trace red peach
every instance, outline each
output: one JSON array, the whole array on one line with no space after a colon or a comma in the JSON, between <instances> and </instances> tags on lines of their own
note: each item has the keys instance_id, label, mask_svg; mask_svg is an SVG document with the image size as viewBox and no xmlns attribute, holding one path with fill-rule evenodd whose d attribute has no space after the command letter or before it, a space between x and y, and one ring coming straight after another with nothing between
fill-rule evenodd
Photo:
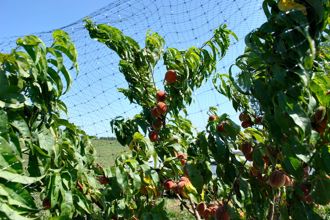
<instances>
[{"instance_id":1,"label":"red peach","mask_svg":"<svg viewBox=\"0 0 330 220\"><path fill-rule=\"evenodd\" d=\"M168 70L165 75L165 79L168 84L172 84L172 83L176 82L177 79L177 75L175 70Z\"/></svg>"},{"instance_id":2,"label":"red peach","mask_svg":"<svg viewBox=\"0 0 330 220\"><path fill-rule=\"evenodd\" d=\"M217 118L217 116L215 115L210 115L209 117L209 121L215 121Z\"/></svg>"},{"instance_id":3,"label":"red peach","mask_svg":"<svg viewBox=\"0 0 330 220\"><path fill-rule=\"evenodd\" d=\"M157 110L160 115L162 115L166 113L167 109L167 105L163 102L158 102L157 105Z\"/></svg>"},{"instance_id":4,"label":"red peach","mask_svg":"<svg viewBox=\"0 0 330 220\"><path fill-rule=\"evenodd\" d=\"M153 107L155 108L152 108L150 112L151 112L151 115L155 118L159 118L160 117L160 113L158 112L157 107Z\"/></svg>"},{"instance_id":5,"label":"red peach","mask_svg":"<svg viewBox=\"0 0 330 220\"><path fill-rule=\"evenodd\" d=\"M149 138L151 142L156 142L158 139L158 133L155 131L151 131L149 134Z\"/></svg>"},{"instance_id":6,"label":"red peach","mask_svg":"<svg viewBox=\"0 0 330 220\"><path fill-rule=\"evenodd\" d=\"M269 182L272 187L275 188L282 187L285 183L285 176L286 176L283 171L278 170L274 170L276 171L273 171L269 178Z\"/></svg>"},{"instance_id":7,"label":"red peach","mask_svg":"<svg viewBox=\"0 0 330 220\"><path fill-rule=\"evenodd\" d=\"M165 101L166 97L166 93L164 91L160 90L161 91L157 91L156 96L157 102L161 102Z\"/></svg>"}]
</instances>

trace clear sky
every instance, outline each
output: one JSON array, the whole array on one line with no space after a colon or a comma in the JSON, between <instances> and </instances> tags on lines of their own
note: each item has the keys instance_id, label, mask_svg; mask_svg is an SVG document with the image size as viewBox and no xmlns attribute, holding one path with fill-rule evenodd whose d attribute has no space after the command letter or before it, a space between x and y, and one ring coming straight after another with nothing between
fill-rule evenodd
<instances>
[{"instance_id":1,"label":"clear sky","mask_svg":"<svg viewBox=\"0 0 330 220\"><path fill-rule=\"evenodd\" d=\"M108 0L0 0L0 38L4 37L30 34L37 32L47 31L65 26L72 23L106 5L111 1Z\"/></svg>"},{"instance_id":2,"label":"clear sky","mask_svg":"<svg viewBox=\"0 0 330 220\"><path fill-rule=\"evenodd\" d=\"M112 135L110 130L109 121L118 116L130 117L135 113L139 113L139 108L131 104L116 90L121 87L126 88L125 79L118 70L118 56L101 44L90 39L80 19L93 13L91 17L96 23L106 23L121 29L126 34L137 40L143 46L145 35L148 30L158 32L166 40L166 47L176 47L180 49L185 49L192 45L199 46L211 37L215 28L222 24L227 24L229 28L237 34L239 38L238 42L233 41L225 58L218 63L218 72L227 73L229 67L244 50L244 38L246 34L261 24L265 19L261 6L262 0L114 0L110 1L100 0L42 0L0 0L0 51L6 51L14 46L16 37L9 37L35 33L46 42L50 42L51 37L49 33L40 33L67 26L64 30L69 33L76 45L78 51L80 71L79 75L74 80L72 88L63 98L69 108L69 119L80 126L91 135L106 136ZM193 104L188 108L189 117L199 130L203 129L208 119L207 111L209 106L219 106L219 113L229 113L235 121L238 121L237 113L232 110L230 102L214 90L211 80L194 93L195 97ZM155 70L155 76L158 88L162 88L161 82L164 77L165 69L161 61Z\"/></svg>"}]
</instances>

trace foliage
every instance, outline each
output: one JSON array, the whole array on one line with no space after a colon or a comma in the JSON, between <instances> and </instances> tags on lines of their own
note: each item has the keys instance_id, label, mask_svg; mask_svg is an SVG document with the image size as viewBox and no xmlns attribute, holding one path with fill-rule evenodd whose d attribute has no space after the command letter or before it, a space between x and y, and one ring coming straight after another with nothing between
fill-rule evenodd
<instances>
[{"instance_id":1,"label":"foliage","mask_svg":"<svg viewBox=\"0 0 330 220\"><path fill-rule=\"evenodd\" d=\"M117 53L121 59L119 66L128 83L128 89L119 89L132 103L140 104L142 112L131 119L117 118L111 125L121 143L130 147L131 155L121 156L116 161L116 166L105 172L110 179L110 184L106 187L107 195L104 199L110 202L106 217L145 218L152 215L163 206L162 197L164 193L177 196L181 200L181 205L197 218L223 218L272 219L276 218L289 219L321 219L315 211L317 205L329 204L329 144L329 99L329 2L321 0L287 1L264 0L263 7L267 20L263 25L246 36L246 49L243 55L238 58L227 74L219 74L214 77L213 81L218 91L232 100L233 106L240 113L241 127L235 124L226 114L218 115L216 108L210 107L210 118L205 131L198 132L194 130L191 122L184 117L186 111L185 107L191 103L193 91L198 88L214 73L218 60L224 56L229 44L229 36L234 34L222 26L216 30L214 36L200 48L193 47L182 51L172 48L163 51L164 40L156 33L147 33L144 49L116 28L104 24L96 25L86 19L86 25L91 37L106 45ZM153 80L154 67L162 58L167 70L164 82L166 97L159 97L158 91ZM212 176L210 165L214 160L217 165L216 176ZM152 157L153 167L147 163ZM166 213L162 213L161 217L166 219ZM197 209L204 206L205 210ZM142 134L149 135L149 139Z\"/></svg>"},{"instance_id":2,"label":"foliage","mask_svg":"<svg viewBox=\"0 0 330 220\"><path fill-rule=\"evenodd\" d=\"M77 52L67 33L58 30L53 32L53 44L48 48L37 36L26 36L17 40L17 47L8 54L0 54L0 183L0 218L8 219L30 219L40 217L40 213L44 213L44 216L60 216L64 218L74 218L91 214L93 210L93 201L99 198L98 184L92 169L95 152L85 132L66 120L61 118L61 114L66 112L66 106L59 98L69 89L72 82L70 74L65 64L71 61L72 67L78 70L77 61ZM42 200L42 207L33 200L37 197ZM64 87L63 80L67 83Z\"/></svg>"},{"instance_id":3,"label":"foliage","mask_svg":"<svg viewBox=\"0 0 330 220\"><path fill-rule=\"evenodd\" d=\"M283 216L302 219L315 219L319 218L313 210L316 204L326 205L330 202L329 190L325 189L329 181L329 171L326 159L329 155L329 125L328 121L329 113L329 41L329 1L299 1L299 5L293 1L279 1L278 6L275 1L267 0L264 4L264 10L268 21L246 36L245 40L247 47L244 54L237 58L235 65L240 71L234 78L232 70L228 75L220 75L214 81L220 79L222 83L218 88L220 92L233 100L234 107L238 110L245 111L250 110L249 103L255 104L254 112L259 112L263 118L261 127L257 127L257 131L267 134L261 138L264 143L257 143L261 151L270 158L272 170L279 166L291 177L296 181L292 188L273 190L274 195L268 196L269 202L275 198L278 211ZM259 205L254 198L250 203L256 205L246 213L252 217ZM307 189L302 193L302 187L308 185ZM268 199L264 196L255 195L253 196ZM252 194L261 193L256 191ZM268 209L265 207L264 212Z\"/></svg>"},{"instance_id":4,"label":"foliage","mask_svg":"<svg viewBox=\"0 0 330 220\"><path fill-rule=\"evenodd\" d=\"M54 43L48 48L37 36L28 36L17 40L17 47L9 54L0 54L0 219L32 219L45 217L57 219L168 219L171 214L164 209L166 202L164 195L177 198L180 202L180 208L185 209L197 219L322 219L317 209L330 203L329 99L330 83L329 75L330 45L329 2L325 0L264 0L263 7L267 20L263 25L246 36L246 50L236 61L227 74L215 74L217 62L225 55L230 43L230 36L237 37L223 25L214 31L213 37L199 48L193 47L183 50L172 48L164 49L164 39L156 33L148 32L143 49L134 39L124 35L119 29L104 24L96 25L87 19L86 27L91 37L106 45L120 56L119 68L128 83L128 88L119 89L131 102L142 106L142 111L129 120L119 117L111 122L111 126L121 144L129 147L130 152L116 158L114 166L106 168L94 164L95 152L87 134L60 116L66 112L66 105L59 99L70 87L72 80L66 65L69 61L77 71L77 52L67 33L58 30L53 33ZM234 108L240 112L241 127L226 114L218 115L216 108L210 106L208 123L204 131L197 131L186 117L186 108L192 101L193 91L201 87L212 76L216 89L231 100ZM155 67L162 59L167 70L164 79L165 92L157 89L153 78ZM216 175L212 175L211 164L216 164ZM40 197L42 205L34 203L34 197Z\"/></svg>"},{"instance_id":5,"label":"foliage","mask_svg":"<svg viewBox=\"0 0 330 220\"><path fill-rule=\"evenodd\" d=\"M163 193L163 182L168 178L179 179L183 172L181 162L176 158L176 154L186 152L189 146L195 140L191 122L179 114L185 111L185 106L190 104L192 100L192 92L203 84L215 70L218 59L223 57L230 43L229 35L236 36L223 25L216 30L212 39L204 43L201 48L193 47L183 51L173 48L169 48L164 52L164 40L156 33L147 33L144 49L140 47L137 42L125 35L118 29L104 24L94 25L90 20L86 20L86 25L91 37L105 44L117 53L121 59L119 63L119 69L124 75L128 83L128 89L118 89L133 103L139 104L143 111L132 119L117 118L111 122L112 128L121 144L130 146L132 156L121 156L116 161L116 166L110 169L106 175L110 178L109 192L118 191L112 198L106 193L106 199L111 201L107 218L111 216L117 216L125 218L132 216L144 217L148 215L155 217L155 212L163 215L156 218L167 218L165 213L158 212L159 206L163 207L163 202L157 203ZM157 105L156 95L157 89L153 80L154 68L162 57L164 64L168 70L175 70L176 80L173 84L165 83L166 98L165 104L167 108L166 113L158 118L153 116L150 110ZM153 144L139 132L149 133L156 132L152 127L156 120L161 120L162 128L156 133L160 135L158 142ZM193 201L199 201L200 197L194 188L188 193ZM198 188L200 191L203 184L208 182L211 176L209 171L208 179L201 183ZM153 157L153 168L147 161ZM204 163L200 162L203 167L209 167L209 162ZM187 169L196 169L195 165L191 164Z\"/></svg>"}]
</instances>

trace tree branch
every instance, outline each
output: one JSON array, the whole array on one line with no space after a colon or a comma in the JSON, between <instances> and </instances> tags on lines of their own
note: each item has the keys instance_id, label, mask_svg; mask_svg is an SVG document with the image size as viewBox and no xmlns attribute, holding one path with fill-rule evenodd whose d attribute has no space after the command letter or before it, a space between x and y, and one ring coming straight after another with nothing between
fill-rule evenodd
<instances>
[{"instance_id":1,"label":"tree branch","mask_svg":"<svg viewBox=\"0 0 330 220\"><path fill-rule=\"evenodd\" d=\"M194 212L194 217L195 215L196 220L201 220L201 217L200 217L198 212L197 211L195 206L190 197L189 200L189 201L192 208Z\"/></svg>"}]
</instances>

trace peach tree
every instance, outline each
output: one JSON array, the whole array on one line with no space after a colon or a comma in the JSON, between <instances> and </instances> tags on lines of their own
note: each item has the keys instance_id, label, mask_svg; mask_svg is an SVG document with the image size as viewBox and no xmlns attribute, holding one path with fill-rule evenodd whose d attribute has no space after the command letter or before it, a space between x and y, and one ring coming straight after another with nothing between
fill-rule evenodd
<instances>
[{"instance_id":1,"label":"peach tree","mask_svg":"<svg viewBox=\"0 0 330 220\"><path fill-rule=\"evenodd\" d=\"M99 184L96 178L94 161L95 151L86 133L62 117L67 111L66 107L60 98L70 87L72 80L66 64L72 63L72 68L78 70L76 49L69 37L64 31L58 30L53 32L53 43L48 47L37 37L32 35L17 39L17 47L7 54L0 52L0 188L0 219L29 219L57 217L68 219L90 216L95 210L94 204L98 203L100 195Z\"/></svg>"},{"instance_id":2,"label":"peach tree","mask_svg":"<svg viewBox=\"0 0 330 220\"><path fill-rule=\"evenodd\" d=\"M190 121L185 117L187 107L192 101L192 92L203 84L215 71L218 60L223 57L230 43L229 36L234 34L223 26L216 30L213 37L199 48L193 47L186 50L171 48L164 49L164 40L156 33L148 33L145 42L145 47L141 48L137 42L125 35L118 29L104 24L96 25L87 19L86 25L91 37L103 43L120 56L119 68L128 83L128 88L119 89L131 102L140 105L143 111L130 119L119 117L110 123L119 142L130 147L132 154L120 156L116 161L116 166L104 170L104 174L109 180L103 192L108 205L105 211L107 217L142 219L155 218L166 219L166 212L162 209L164 205L163 194L175 195L181 201L181 206L193 214L196 219L246 219L319 219L323 218L316 212L318 207L329 203L330 199L328 118L329 104L329 2L321 0L312 1L274 0L265 0L262 6L268 21L246 36L246 50L236 61L227 74L216 74L213 80L217 90L231 100L234 108L241 113L239 117L241 127L233 122L227 114L217 115L217 108L211 107L209 112L210 116L205 131L196 131ZM167 70L164 79L164 91L157 89L154 79L155 66L162 59ZM216 162L216 176L212 175L210 166L212 161ZM152 166L147 162L150 158L154 158Z\"/></svg>"},{"instance_id":3,"label":"peach tree","mask_svg":"<svg viewBox=\"0 0 330 220\"><path fill-rule=\"evenodd\" d=\"M179 50L175 48L168 48L164 50L164 39L156 33L147 33L144 48L131 38L123 34L119 29L104 24L96 25L86 19L86 25L91 37L104 44L117 53L120 58L119 67L128 84L128 88L119 89L128 99L132 103L139 105L142 109L141 113L130 119L119 117L110 123L119 143L130 147L131 154L117 158L115 166L105 172L110 182L106 190L105 196L111 202L109 206L108 217L118 216L126 219L132 216L144 218L166 218L166 214L163 210L164 203L162 200L164 188L168 191L173 191L177 181L176 194L182 202L182 206L186 208L197 217L200 218L195 206L201 199L201 194L204 190L204 186L212 179L209 160L198 158L188 165L187 160L187 152L191 145L195 143L197 133L193 128L191 122L185 118L186 108L192 101L192 93L204 83L215 70L218 59L224 56L230 43L230 35L236 36L223 25L214 31L214 36L201 47L192 47L186 50ZM162 59L167 70L164 79L164 91L157 88L154 79L155 67ZM185 178L186 172L203 172L207 172L204 179L196 173L195 178ZM149 158L153 158L153 165L148 164ZM240 128L236 127L232 132L237 133ZM143 134L148 135L146 139Z\"/></svg>"},{"instance_id":4,"label":"peach tree","mask_svg":"<svg viewBox=\"0 0 330 220\"><path fill-rule=\"evenodd\" d=\"M266 218L266 212L269 219L322 219L314 210L321 205L326 205L330 203L329 155L329 93L330 89L329 66L329 2L320 0L312 1L282 1L265 0L263 6L267 21L258 28L247 35L245 41L247 46L243 55L237 58L236 62L230 69L228 74L219 74L214 80L219 92L227 96L232 102L235 109L242 112L240 118L243 127L252 127L244 130L258 132L247 142L242 142L242 150L247 159L252 161L251 173L255 180L245 174L245 178L250 179L250 199L244 201L247 215L257 219ZM235 70L239 73L234 75Z\"/></svg>"}]
</instances>

